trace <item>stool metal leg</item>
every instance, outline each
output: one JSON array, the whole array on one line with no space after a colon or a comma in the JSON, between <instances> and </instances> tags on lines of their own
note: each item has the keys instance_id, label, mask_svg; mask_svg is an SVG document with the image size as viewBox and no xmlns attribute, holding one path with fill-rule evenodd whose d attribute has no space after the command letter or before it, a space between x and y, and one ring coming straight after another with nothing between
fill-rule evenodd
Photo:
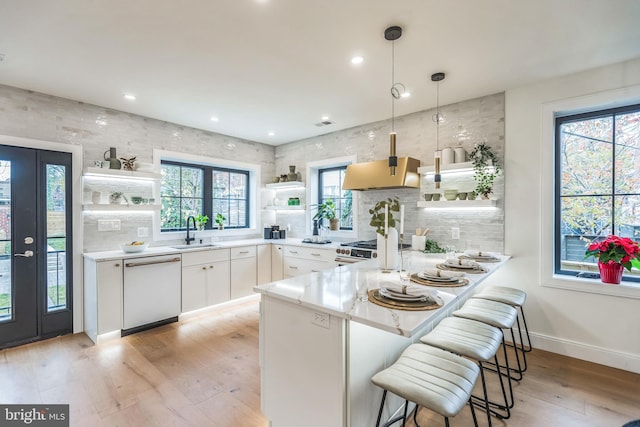
<instances>
[{"instance_id":1,"label":"stool metal leg","mask_svg":"<svg viewBox=\"0 0 640 427\"><path fill-rule=\"evenodd\" d=\"M387 390L384 390L383 393L379 411L376 424L376 427L379 427L381 419L384 406L385 399L387 394Z\"/></svg>"},{"instance_id":2,"label":"stool metal leg","mask_svg":"<svg viewBox=\"0 0 640 427\"><path fill-rule=\"evenodd\" d=\"M526 347L524 351L529 353L532 349L531 341L524 311L522 306L518 306L519 310L522 317L525 330L526 337L527 339L527 343L528 347Z\"/></svg>"}]
</instances>

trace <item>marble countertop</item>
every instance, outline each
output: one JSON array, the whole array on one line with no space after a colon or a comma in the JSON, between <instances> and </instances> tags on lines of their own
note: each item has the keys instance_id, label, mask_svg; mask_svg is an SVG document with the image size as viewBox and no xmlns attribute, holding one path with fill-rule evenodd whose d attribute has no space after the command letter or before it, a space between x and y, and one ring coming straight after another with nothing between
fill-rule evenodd
<instances>
[{"instance_id":1,"label":"marble countertop","mask_svg":"<svg viewBox=\"0 0 640 427\"><path fill-rule=\"evenodd\" d=\"M364 324L407 337L411 337L423 328L427 322L442 310L456 303L460 297L471 291L480 283L503 265L510 257L502 255L499 263L481 263L489 272L481 274L465 274L470 284L459 287L434 287L445 302L444 306L436 310L416 311L408 311L386 308L367 301L358 301L356 297L356 284L365 280L369 289L379 288L382 281L401 282L397 271L386 273L379 269L376 260L362 262L291 278L258 286L254 290L264 295L286 301L325 313ZM444 257L415 251L406 251L404 256L410 266L410 271L422 271L428 268L435 268L436 264L444 261Z\"/></svg>"},{"instance_id":2,"label":"marble countertop","mask_svg":"<svg viewBox=\"0 0 640 427\"><path fill-rule=\"evenodd\" d=\"M303 243L301 239L292 238L282 239L268 239L257 238L253 239L244 239L224 241L218 241L203 245L193 244L186 248L178 248L171 246L150 246L145 251L137 253L126 253L119 249L114 250L95 252L87 252L82 255L87 259L98 261L106 261L110 260L134 258L175 254L203 250L220 249L251 245L270 244L276 244L307 247L312 247L320 249L330 249L335 250L339 245L339 243L320 244ZM175 246L183 246L183 244L175 244Z\"/></svg>"}]
</instances>

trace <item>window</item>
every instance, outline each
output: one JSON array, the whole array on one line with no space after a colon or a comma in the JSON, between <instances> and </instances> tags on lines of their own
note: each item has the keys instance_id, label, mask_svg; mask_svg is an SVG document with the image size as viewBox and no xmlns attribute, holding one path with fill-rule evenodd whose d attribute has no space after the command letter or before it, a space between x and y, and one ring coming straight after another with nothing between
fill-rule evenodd
<instances>
[{"instance_id":1,"label":"window","mask_svg":"<svg viewBox=\"0 0 640 427\"><path fill-rule=\"evenodd\" d=\"M224 224L225 228L249 228L249 171L223 168L205 165L162 160L161 165L162 176L160 194L162 199L161 224L161 231L177 231L186 229L186 220L189 215L206 215L210 218L205 227L210 230L215 222L215 217L219 213L225 217Z\"/></svg>"},{"instance_id":2,"label":"window","mask_svg":"<svg viewBox=\"0 0 640 427\"><path fill-rule=\"evenodd\" d=\"M330 168L318 169L318 203L323 203L330 199L335 203L337 213L336 217L340 219L340 230L353 230L352 190L342 190L342 185L347 166L339 166Z\"/></svg>"},{"instance_id":3,"label":"window","mask_svg":"<svg viewBox=\"0 0 640 427\"><path fill-rule=\"evenodd\" d=\"M555 202L555 273L575 275L597 261L593 258L584 260L585 245L594 240L602 239L611 234L627 237L636 240L640 239L640 104L630 106L560 117L555 120L556 144ZM639 262L631 275L625 269L625 280L640 281Z\"/></svg>"}]
</instances>

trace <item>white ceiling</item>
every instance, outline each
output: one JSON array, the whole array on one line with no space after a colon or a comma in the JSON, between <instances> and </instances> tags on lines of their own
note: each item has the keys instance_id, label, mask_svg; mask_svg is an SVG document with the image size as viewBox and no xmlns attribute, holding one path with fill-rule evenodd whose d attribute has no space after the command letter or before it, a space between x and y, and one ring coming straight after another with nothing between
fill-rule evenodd
<instances>
[{"instance_id":1,"label":"white ceiling","mask_svg":"<svg viewBox=\"0 0 640 427\"><path fill-rule=\"evenodd\" d=\"M391 43L383 38L384 29L391 25L402 25L405 34L395 43L396 81L403 82L413 96L396 102L396 116L435 107L435 85L429 75L440 70L448 74L440 87L441 105L495 93L550 77L640 57L640 1L636 0L327 0L323 1L297 0L0 0L0 83L259 142L277 145L384 119L391 117ZM353 66L349 59L358 53L366 58L361 66ZM327 114L335 124L323 127L314 126ZM124 100L123 93L136 94L137 101ZM220 118L216 124L209 119L214 115Z\"/></svg>"}]
</instances>

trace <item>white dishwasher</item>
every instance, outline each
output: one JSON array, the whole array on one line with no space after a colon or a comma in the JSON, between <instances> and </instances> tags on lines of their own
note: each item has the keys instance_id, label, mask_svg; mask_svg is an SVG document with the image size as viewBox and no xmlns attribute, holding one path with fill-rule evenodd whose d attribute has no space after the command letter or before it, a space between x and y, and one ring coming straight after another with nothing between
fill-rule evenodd
<instances>
[{"instance_id":1,"label":"white dishwasher","mask_svg":"<svg viewBox=\"0 0 640 427\"><path fill-rule=\"evenodd\" d=\"M181 309L181 255L172 254L172 255L129 258L124 260L123 303L123 336L137 331L171 322L176 321Z\"/></svg>"}]
</instances>

